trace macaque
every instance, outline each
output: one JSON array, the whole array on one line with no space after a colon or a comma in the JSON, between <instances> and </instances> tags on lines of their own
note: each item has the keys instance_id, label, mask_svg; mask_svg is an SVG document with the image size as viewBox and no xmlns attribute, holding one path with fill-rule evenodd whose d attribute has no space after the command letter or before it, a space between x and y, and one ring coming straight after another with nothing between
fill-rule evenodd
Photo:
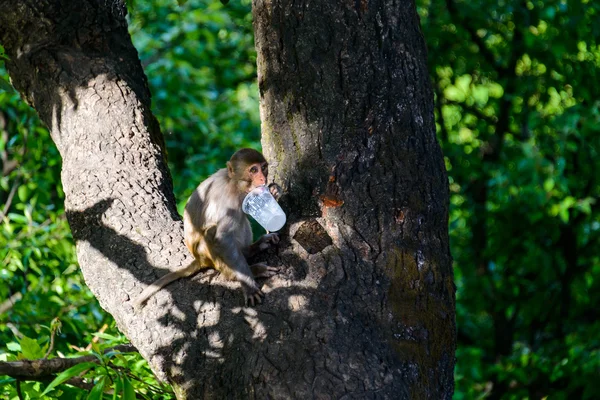
<instances>
[{"instance_id":1,"label":"macaque","mask_svg":"<svg viewBox=\"0 0 600 400\"><path fill-rule=\"evenodd\" d=\"M267 233L252 244L252 233L249 220L240 207L247 193L259 186L267 183L268 164L261 153L252 149L245 148L236 152L227 163L227 167L216 172L198 186L187 202L184 213L184 240L187 247L196 259L185 268L167 274L146 288L134 303L137 307L163 287L180 278L188 277L205 268L214 268L223 274L227 279L239 281L242 286L246 305L254 305L261 302L264 295L256 283L255 278L267 278L272 276L279 270L262 263L248 265L247 258L278 243L280 237L275 233ZM278 185L272 184L268 187L277 200L282 190Z\"/></svg>"}]
</instances>

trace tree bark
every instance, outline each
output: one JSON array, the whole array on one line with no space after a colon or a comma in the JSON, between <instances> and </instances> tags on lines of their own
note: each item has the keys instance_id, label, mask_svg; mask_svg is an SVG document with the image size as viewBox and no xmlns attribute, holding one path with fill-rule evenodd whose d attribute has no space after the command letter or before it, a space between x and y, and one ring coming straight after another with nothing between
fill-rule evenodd
<instances>
[{"instance_id":1,"label":"tree bark","mask_svg":"<svg viewBox=\"0 0 600 400\"><path fill-rule=\"evenodd\" d=\"M275 168L274 179L285 183L290 224L290 244L283 252L284 264L296 271L299 298L303 298L304 309L285 317L295 329L285 341L304 350L307 362L287 371L283 380L298 388L303 380L308 393L326 393L333 398L343 397L426 398L452 398L455 339L455 306L453 276L447 231L448 189L443 157L435 137L433 97L426 66L426 51L414 2L385 0L335 2L325 1L253 0L264 153Z\"/></svg>"},{"instance_id":2,"label":"tree bark","mask_svg":"<svg viewBox=\"0 0 600 400\"><path fill-rule=\"evenodd\" d=\"M182 225L176 210L160 129L150 111L150 96L140 62L127 32L125 8L121 2L0 0L0 41L10 59L6 64L14 86L47 124L63 159L62 175L66 208L85 282L160 378L171 381L179 398L450 398L452 394L455 336L453 283L447 233L448 190L442 156L435 138L432 95L425 65L426 54L413 2L388 1L321 2L254 1L265 154L274 167L275 177L288 189L283 203L290 220L279 250L267 257L282 273L264 282L265 302L256 308L243 308L240 287L207 273L168 285L137 312L129 302L158 277L192 261L182 242Z\"/></svg>"}]
</instances>

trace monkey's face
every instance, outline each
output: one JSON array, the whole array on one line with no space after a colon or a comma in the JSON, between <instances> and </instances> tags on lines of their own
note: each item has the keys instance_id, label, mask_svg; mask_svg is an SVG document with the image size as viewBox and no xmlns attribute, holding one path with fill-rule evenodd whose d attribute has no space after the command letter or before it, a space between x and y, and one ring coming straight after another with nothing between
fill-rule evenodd
<instances>
[{"instance_id":1,"label":"monkey's face","mask_svg":"<svg viewBox=\"0 0 600 400\"><path fill-rule=\"evenodd\" d=\"M245 173L246 181L249 183L245 193L247 193L259 186L265 185L267 181L268 171L268 162L263 162L261 163L257 163L251 164L246 168Z\"/></svg>"}]
</instances>

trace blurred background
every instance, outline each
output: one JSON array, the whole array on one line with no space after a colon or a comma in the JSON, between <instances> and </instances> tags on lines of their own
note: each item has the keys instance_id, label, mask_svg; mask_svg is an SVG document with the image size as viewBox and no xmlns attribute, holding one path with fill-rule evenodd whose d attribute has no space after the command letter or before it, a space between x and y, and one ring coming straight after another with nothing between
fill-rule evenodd
<instances>
[{"instance_id":1,"label":"blurred background","mask_svg":"<svg viewBox=\"0 0 600 400\"><path fill-rule=\"evenodd\" d=\"M438 139L443 149L450 182L450 234L457 290L458 340L455 399L533 399L600 398L600 177L600 85L596 71L600 63L600 1L502 1L416 0L429 55L429 67L434 91ZM0 49L0 218L0 360L43 357L52 336L56 336L53 354L71 354L108 347L126 341L85 286L79 272L68 225L65 218L60 178L60 157L45 128L7 82ZM190 193L204 177L221 167L237 147L260 147L260 124L250 0L232 0L226 7L217 0L130 0L130 30L153 92L153 107L166 140L176 196L181 210ZM116 361L113 374L126 376L138 393L147 398L172 398L169 389L153 381L144 361L133 354ZM13 380L0 378L0 398L16 397ZM21 384L31 393L38 393L46 384L33 382ZM58 332L50 322L57 316L63 325Z\"/></svg>"}]
</instances>

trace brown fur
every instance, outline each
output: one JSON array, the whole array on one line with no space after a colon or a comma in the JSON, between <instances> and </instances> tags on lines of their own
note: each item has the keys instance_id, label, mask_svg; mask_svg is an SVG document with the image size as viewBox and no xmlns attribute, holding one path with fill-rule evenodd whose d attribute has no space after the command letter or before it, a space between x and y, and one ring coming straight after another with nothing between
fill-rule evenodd
<instances>
[{"instance_id":1,"label":"brown fur","mask_svg":"<svg viewBox=\"0 0 600 400\"><path fill-rule=\"evenodd\" d=\"M276 273L277 269L262 264L248 265L245 258L279 241L277 234L265 234L256 242L252 244L252 233L248 219L241 209L241 204L246 194L256 187L266 183L268 171L267 163L262 154L252 149L241 149L233 155L225 168L218 171L201 183L190 197L184 211L184 242L196 260L181 270L168 273L145 289L135 301L135 305L139 306L160 289L177 279L190 276L202 269L214 268L221 272L227 279L239 281L242 285L246 303L260 302L264 295L255 282L255 277L269 277Z\"/></svg>"}]
</instances>

